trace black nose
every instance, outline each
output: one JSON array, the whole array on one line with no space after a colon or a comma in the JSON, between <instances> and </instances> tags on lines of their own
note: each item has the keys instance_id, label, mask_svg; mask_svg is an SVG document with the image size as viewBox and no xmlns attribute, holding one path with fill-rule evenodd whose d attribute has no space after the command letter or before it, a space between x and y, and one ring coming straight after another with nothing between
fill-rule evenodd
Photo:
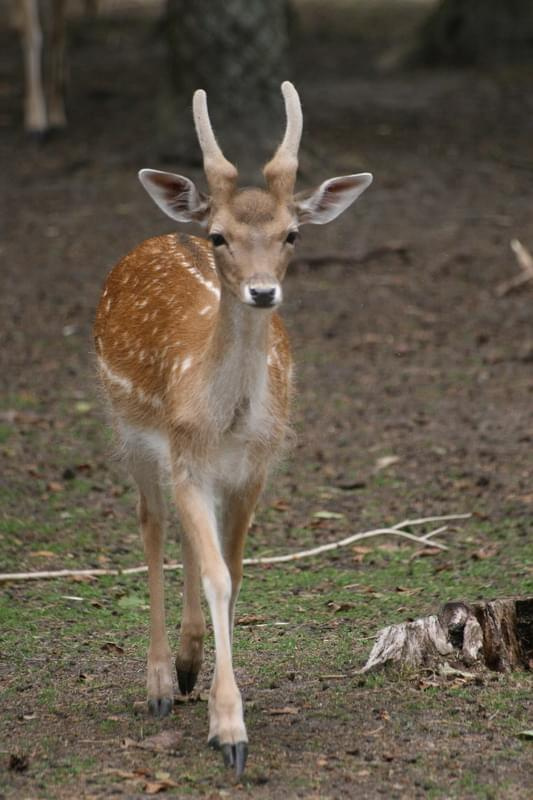
<instances>
[{"instance_id":1,"label":"black nose","mask_svg":"<svg viewBox=\"0 0 533 800\"><path fill-rule=\"evenodd\" d=\"M260 289L250 288L250 294L255 306L266 308L270 307L274 304L275 294L275 289Z\"/></svg>"}]
</instances>

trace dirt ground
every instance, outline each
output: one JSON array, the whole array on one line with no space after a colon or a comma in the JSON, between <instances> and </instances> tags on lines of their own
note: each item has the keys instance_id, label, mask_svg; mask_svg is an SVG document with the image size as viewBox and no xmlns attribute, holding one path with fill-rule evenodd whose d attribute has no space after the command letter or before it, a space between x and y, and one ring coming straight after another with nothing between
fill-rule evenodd
<instances>
[{"instance_id":1,"label":"dirt ground","mask_svg":"<svg viewBox=\"0 0 533 800\"><path fill-rule=\"evenodd\" d=\"M292 566L248 570L239 610L235 657L251 740L247 776L238 787L206 746L206 702L213 653L210 644L197 698L160 723L145 716L146 591L143 577L4 585L0 605L0 798L143 797L157 788L167 796L290 798L525 798L532 795L531 744L518 735L532 726L531 673L448 680L429 672L363 677L357 674L380 626L435 610L445 600L532 593L533 284L500 297L495 288L519 270L509 244L514 237L533 250L533 72L523 67L487 73L442 71L383 74L371 65L383 43L376 37L331 38L315 30L302 37L294 52L294 78L304 101L305 137L301 186L358 169L373 171L376 182L353 209L327 228L304 230L298 255L381 253L359 264L296 265L287 278L283 313L293 340L299 388L293 415L298 443L272 480L250 535L249 555L287 552L407 518L469 511L473 517L444 534L450 550L435 554L384 538ZM182 164L162 163L155 147L155 98L165 61L153 17L102 17L89 28L73 25L68 132L38 147L21 134L21 80L17 41L6 28L0 30L1 287L0 412L0 571L140 564L142 559L134 515L135 495L109 443L94 376L90 326L104 276L117 259L142 239L173 229L137 184L136 171L144 166L186 171ZM182 731L175 753L157 753L135 746L162 730ZM168 572L169 626L179 621L179 575ZM180 558L173 534L169 542L169 561Z\"/></svg>"}]
</instances>

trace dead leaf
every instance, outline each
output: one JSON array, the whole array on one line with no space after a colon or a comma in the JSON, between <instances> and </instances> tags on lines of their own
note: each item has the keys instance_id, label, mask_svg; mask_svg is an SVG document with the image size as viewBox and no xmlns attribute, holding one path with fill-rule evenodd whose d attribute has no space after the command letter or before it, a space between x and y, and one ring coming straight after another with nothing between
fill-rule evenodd
<instances>
[{"instance_id":1,"label":"dead leaf","mask_svg":"<svg viewBox=\"0 0 533 800\"><path fill-rule=\"evenodd\" d=\"M283 706L285 707L269 709L267 713L273 716L292 715L296 715L299 713L299 709L294 706Z\"/></svg>"},{"instance_id":2,"label":"dead leaf","mask_svg":"<svg viewBox=\"0 0 533 800\"><path fill-rule=\"evenodd\" d=\"M349 610L357 607L356 603L346 601L344 602L338 603L334 601L331 601L326 604L328 608L332 610L336 613L343 611Z\"/></svg>"},{"instance_id":3,"label":"dead leaf","mask_svg":"<svg viewBox=\"0 0 533 800\"><path fill-rule=\"evenodd\" d=\"M330 511L326 510L320 510L312 514L313 518L320 519L324 519L326 520L333 519L337 520L346 518L343 513Z\"/></svg>"},{"instance_id":4,"label":"dead leaf","mask_svg":"<svg viewBox=\"0 0 533 800\"><path fill-rule=\"evenodd\" d=\"M21 753L11 753L9 757L8 766L8 770L21 773L27 771L29 764L29 758L27 754Z\"/></svg>"},{"instance_id":5,"label":"dead leaf","mask_svg":"<svg viewBox=\"0 0 533 800\"><path fill-rule=\"evenodd\" d=\"M414 595L418 594L423 591L423 587L409 587L397 586L395 589L396 592L401 593L408 595Z\"/></svg>"},{"instance_id":6,"label":"dead leaf","mask_svg":"<svg viewBox=\"0 0 533 800\"><path fill-rule=\"evenodd\" d=\"M58 493L56 492L60 492L64 491L64 485L57 481L51 481L49 482L48 482L46 487L48 491Z\"/></svg>"},{"instance_id":7,"label":"dead leaf","mask_svg":"<svg viewBox=\"0 0 533 800\"><path fill-rule=\"evenodd\" d=\"M35 557L50 558L57 556L54 552L46 550L40 550L38 551L34 551L29 553L30 558L31 557Z\"/></svg>"},{"instance_id":8,"label":"dead leaf","mask_svg":"<svg viewBox=\"0 0 533 800\"><path fill-rule=\"evenodd\" d=\"M287 501L280 499L275 501L272 505L272 507L276 510L281 512L285 512L290 510L290 505Z\"/></svg>"},{"instance_id":9,"label":"dead leaf","mask_svg":"<svg viewBox=\"0 0 533 800\"><path fill-rule=\"evenodd\" d=\"M375 462L374 471L378 472L391 466L399 461L400 461L400 456L390 455L388 456L384 456L380 458Z\"/></svg>"},{"instance_id":10,"label":"dead leaf","mask_svg":"<svg viewBox=\"0 0 533 800\"><path fill-rule=\"evenodd\" d=\"M370 552L372 552L372 548L367 546L353 546L351 549L353 553L364 555Z\"/></svg>"},{"instance_id":11,"label":"dead leaf","mask_svg":"<svg viewBox=\"0 0 533 800\"><path fill-rule=\"evenodd\" d=\"M135 744L139 748L156 752L172 752L177 750L181 745L183 736L181 732L174 730L165 730L148 737ZM161 776L156 775L156 778Z\"/></svg>"},{"instance_id":12,"label":"dead leaf","mask_svg":"<svg viewBox=\"0 0 533 800\"><path fill-rule=\"evenodd\" d=\"M495 544L489 544L472 553L471 557L475 560L484 560L492 557L498 554L500 548Z\"/></svg>"},{"instance_id":13,"label":"dead leaf","mask_svg":"<svg viewBox=\"0 0 533 800\"><path fill-rule=\"evenodd\" d=\"M102 644L100 649L106 652L123 655L125 651L123 647L113 642L109 641Z\"/></svg>"},{"instance_id":14,"label":"dead leaf","mask_svg":"<svg viewBox=\"0 0 533 800\"><path fill-rule=\"evenodd\" d=\"M235 622L236 625L250 625L260 623L266 620L266 616L256 615L243 615L236 619Z\"/></svg>"},{"instance_id":15,"label":"dead leaf","mask_svg":"<svg viewBox=\"0 0 533 800\"><path fill-rule=\"evenodd\" d=\"M154 795L160 792L166 791L166 789L171 788L177 787L179 784L169 779L166 780L152 781L146 782L144 786L144 792L149 795Z\"/></svg>"},{"instance_id":16,"label":"dead leaf","mask_svg":"<svg viewBox=\"0 0 533 800\"><path fill-rule=\"evenodd\" d=\"M437 555L442 552L439 548L433 547L425 547L415 551L409 559L409 563L421 557L431 557Z\"/></svg>"}]
</instances>

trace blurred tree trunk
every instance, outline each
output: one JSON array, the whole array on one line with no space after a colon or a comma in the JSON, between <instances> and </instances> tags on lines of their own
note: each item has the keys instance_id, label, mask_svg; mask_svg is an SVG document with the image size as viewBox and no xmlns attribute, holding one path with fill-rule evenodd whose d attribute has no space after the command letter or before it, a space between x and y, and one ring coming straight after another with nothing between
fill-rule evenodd
<instances>
[{"instance_id":1,"label":"blurred tree trunk","mask_svg":"<svg viewBox=\"0 0 533 800\"><path fill-rule=\"evenodd\" d=\"M160 130L167 153L187 162L199 162L200 152L194 135L191 111L191 98L195 89L203 88L207 91L210 116L216 133L227 157L245 165L269 156L283 134L283 105L279 85L287 76L288 35L287 30L287 0L167 0L166 28L168 37L170 68L170 81L167 91L160 101Z\"/></svg>"},{"instance_id":2,"label":"blurred tree trunk","mask_svg":"<svg viewBox=\"0 0 533 800\"><path fill-rule=\"evenodd\" d=\"M420 44L418 51L419 60L427 64L446 63L460 65L512 60L533 57L533 0L442 0L422 27Z\"/></svg>"}]
</instances>

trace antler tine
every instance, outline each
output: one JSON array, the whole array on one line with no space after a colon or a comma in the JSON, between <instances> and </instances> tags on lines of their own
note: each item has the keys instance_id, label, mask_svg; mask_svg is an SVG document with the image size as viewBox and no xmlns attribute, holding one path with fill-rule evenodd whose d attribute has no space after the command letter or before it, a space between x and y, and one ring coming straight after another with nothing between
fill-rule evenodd
<instances>
[{"instance_id":1,"label":"antler tine","mask_svg":"<svg viewBox=\"0 0 533 800\"><path fill-rule=\"evenodd\" d=\"M298 165L298 153L302 132L303 118L300 100L297 90L291 82L285 80L280 87L284 98L287 124L283 139L272 159L267 163L263 171L268 184L272 191L279 193L288 193L293 191Z\"/></svg>"},{"instance_id":2,"label":"antler tine","mask_svg":"<svg viewBox=\"0 0 533 800\"><path fill-rule=\"evenodd\" d=\"M210 189L213 194L217 191L228 191L233 188L238 174L234 165L225 158L220 147L217 142L212 128L208 112L206 92L202 89L197 89L193 97L193 115L198 139L203 155L204 169Z\"/></svg>"}]
</instances>

